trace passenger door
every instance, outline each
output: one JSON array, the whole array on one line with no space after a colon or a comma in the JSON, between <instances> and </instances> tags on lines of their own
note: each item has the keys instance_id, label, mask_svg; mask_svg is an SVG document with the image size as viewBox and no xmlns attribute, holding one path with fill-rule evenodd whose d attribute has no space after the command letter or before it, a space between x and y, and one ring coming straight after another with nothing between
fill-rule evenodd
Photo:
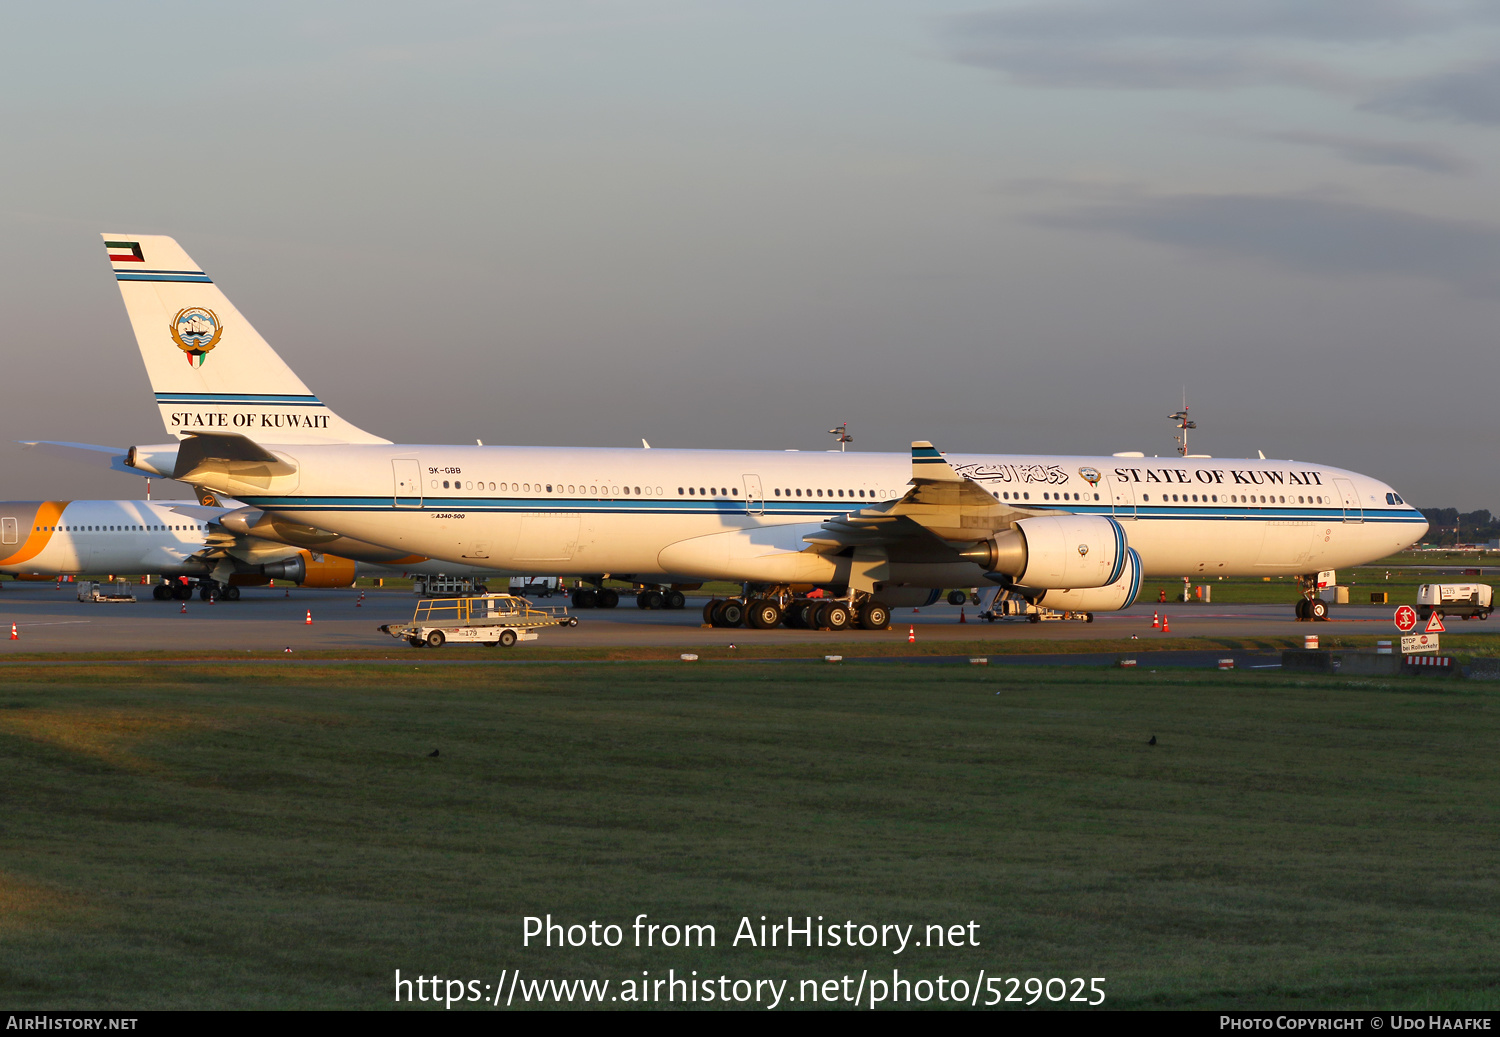
<instances>
[{"instance_id":1,"label":"passenger door","mask_svg":"<svg viewBox=\"0 0 1500 1037\"><path fill-rule=\"evenodd\" d=\"M1347 523L1362 523L1364 518L1361 504L1354 486L1350 480L1336 477L1334 481L1341 495L1343 507L1343 520Z\"/></svg>"},{"instance_id":2,"label":"passenger door","mask_svg":"<svg viewBox=\"0 0 1500 1037\"><path fill-rule=\"evenodd\" d=\"M1116 519L1133 519L1137 518L1134 490L1133 486L1130 482L1119 479L1112 474L1106 475L1113 501L1113 514Z\"/></svg>"},{"instance_id":3,"label":"passenger door","mask_svg":"<svg viewBox=\"0 0 1500 1037\"><path fill-rule=\"evenodd\" d=\"M394 506L398 508L423 508L422 476L418 459L398 458L392 461L394 480Z\"/></svg>"},{"instance_id":4,"label":"passenger door","mask_svg":"<svg viewBox=\"0 0 1500 1037\"><path fill-rule=\"evenodd\" d=\"M760 476L756 474L747 474L743 476L745 493L745 502L747 513L754 515L764 514L764 498Z\"/></svg>"}]
</instances>

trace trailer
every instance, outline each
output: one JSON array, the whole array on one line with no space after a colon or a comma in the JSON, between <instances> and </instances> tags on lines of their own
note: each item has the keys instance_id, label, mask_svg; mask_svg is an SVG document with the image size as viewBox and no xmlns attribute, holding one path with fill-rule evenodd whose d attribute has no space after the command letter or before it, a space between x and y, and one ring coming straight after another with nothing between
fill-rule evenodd
<instances>
[{"instance_id":1,"label":"trailer","mask_svg":"<svg viewBox=\"0 0 1500 1037\"><path fill-rule=\"evenodd\" d=\"M92 603L135 603L137 599L128 581L77 581L77 601Z\"/></svg>"},{"instance_id":2,"label":"trailer","mask_svg":"<svg viewBox=\"0 0 1500 1037\"><path fill-rule=\"evenodd\" d=\"M1487 619L1493 610L1493 596L1491 586L1482 584L1465 583L1420 585L1418 591L1418 610L1424 622L1435 612L1442 618L1453 617Z\"/></svg>"},{"instance_id":3,"label":"trailer","mask_svg":"<svg viewBox=\"0 0 1500 1037\"><path fill-rule=\"evenodd\" d=\"M413 593L420 597L452 597L483 596L488 594L488 588L482 577L437 575L413 575L412 580Z\"/></svg>"},{"instance_id":4,"label":"trailer","mask_svg":"<svg viewBox=\"0 0 1500 1037\"><path fill-rule=\"evenodd\" d=\"M501 594L487 594L473 597L423 599L417 604L411 622L404 624L386 624L379 627L380 632L407 642L414 647L440 647L448 642L510 647L519 641L536 640L540 629L562 626L578 626L578 620L563 607L538 607L523 598Z\"/></svg>"}]
</instances>

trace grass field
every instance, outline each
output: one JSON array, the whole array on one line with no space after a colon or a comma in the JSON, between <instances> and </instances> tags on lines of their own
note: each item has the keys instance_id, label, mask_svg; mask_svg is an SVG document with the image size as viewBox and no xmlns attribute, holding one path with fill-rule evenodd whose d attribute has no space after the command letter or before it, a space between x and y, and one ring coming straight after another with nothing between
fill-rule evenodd
<instances>
[{"instance_id":1,"label":"grass field","mask_svg":"<svg viewBox=\"0 0 1500 1037\"><path fill-rule=\"evenodd\" d=\"M1 694L0 1003L8 1007L389 1007L395 971L491 982L517 967L529 978L629 978L698 968L700 975L820 980L860 974L1105 977L1110 1007L1500 1007L1499 685L1436 679L1347 680L1262 674L718 663L424 668L238 666L8 669ZM729 947L741 915L891 923L979 923L977 949L851 950ZM551 913L556 920L623 924L628 944L617 949L521 947L521 917ZM657 923L715 923L716 949L630 948L628 923L642 911Z\"/></svg>"}]
</instances>

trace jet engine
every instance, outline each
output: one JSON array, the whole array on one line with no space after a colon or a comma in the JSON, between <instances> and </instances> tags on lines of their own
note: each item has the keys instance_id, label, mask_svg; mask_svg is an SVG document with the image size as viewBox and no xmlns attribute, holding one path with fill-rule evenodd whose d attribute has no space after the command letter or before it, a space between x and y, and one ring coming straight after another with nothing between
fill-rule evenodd
<instances>
[{"instance_id":1,"label":"jet engine","mask_svg":"<svg viewBox=\"0 0 1500 1037\"><path fill-rule=\"evenodd\" d=\"M1129 549L1125 532L1118 522L1106 516L1065 514L1019 520L1014 527L960 553L963 558L984 567L986 571L1002 573L1014 583L1025 587L1046 589L1105 588L1115 586L1124 576Z\"/></svg>"},{"instance_id":2,"label":"jet engine","mask_svg":"<svg viewBox=\"0 0 1500 1037\"><path fill-rule=\"evenodd\" d=\"M264 564L260 569L267 578L290 580L304 587L317 588L339 588L351 586L354 582L357 574L357 565L354 561L332 555L314 555L306 551L302 551L287 560Z\"/></svg>"},{"instance_id":3,"label":"jet engine","mask_svg":"<svg viewBox=\"0 0 1500 1037\"><path fill-rule=\"evenodd\" d=\"M1123 610L1134 603L1139 591L1142 577L1140 559L1134 549L1126 549L1127 558L1122 574L1116 581L1104 587L1060 590L1048 589L1035 599L1036 604L1055 610L1081 612L1101 612Z\"/></svg>"}]
</instances>

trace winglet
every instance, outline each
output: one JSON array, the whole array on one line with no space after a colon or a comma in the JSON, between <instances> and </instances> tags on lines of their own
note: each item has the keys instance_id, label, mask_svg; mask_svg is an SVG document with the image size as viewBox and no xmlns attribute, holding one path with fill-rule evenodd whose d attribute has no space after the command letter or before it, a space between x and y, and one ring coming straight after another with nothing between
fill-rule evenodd
<instances>
[{"instance_id":1,"label":"winglet","mask_svg":"<svg viewBox=\"0 0 1500 1037\"><path fill-rule=\"evenodd\" d=\"M940 452L928 441L915 441L911 444L912 460L912 481L960 483L965 481L964 477L957 473Z\"/></svg>"}]
</instances>

